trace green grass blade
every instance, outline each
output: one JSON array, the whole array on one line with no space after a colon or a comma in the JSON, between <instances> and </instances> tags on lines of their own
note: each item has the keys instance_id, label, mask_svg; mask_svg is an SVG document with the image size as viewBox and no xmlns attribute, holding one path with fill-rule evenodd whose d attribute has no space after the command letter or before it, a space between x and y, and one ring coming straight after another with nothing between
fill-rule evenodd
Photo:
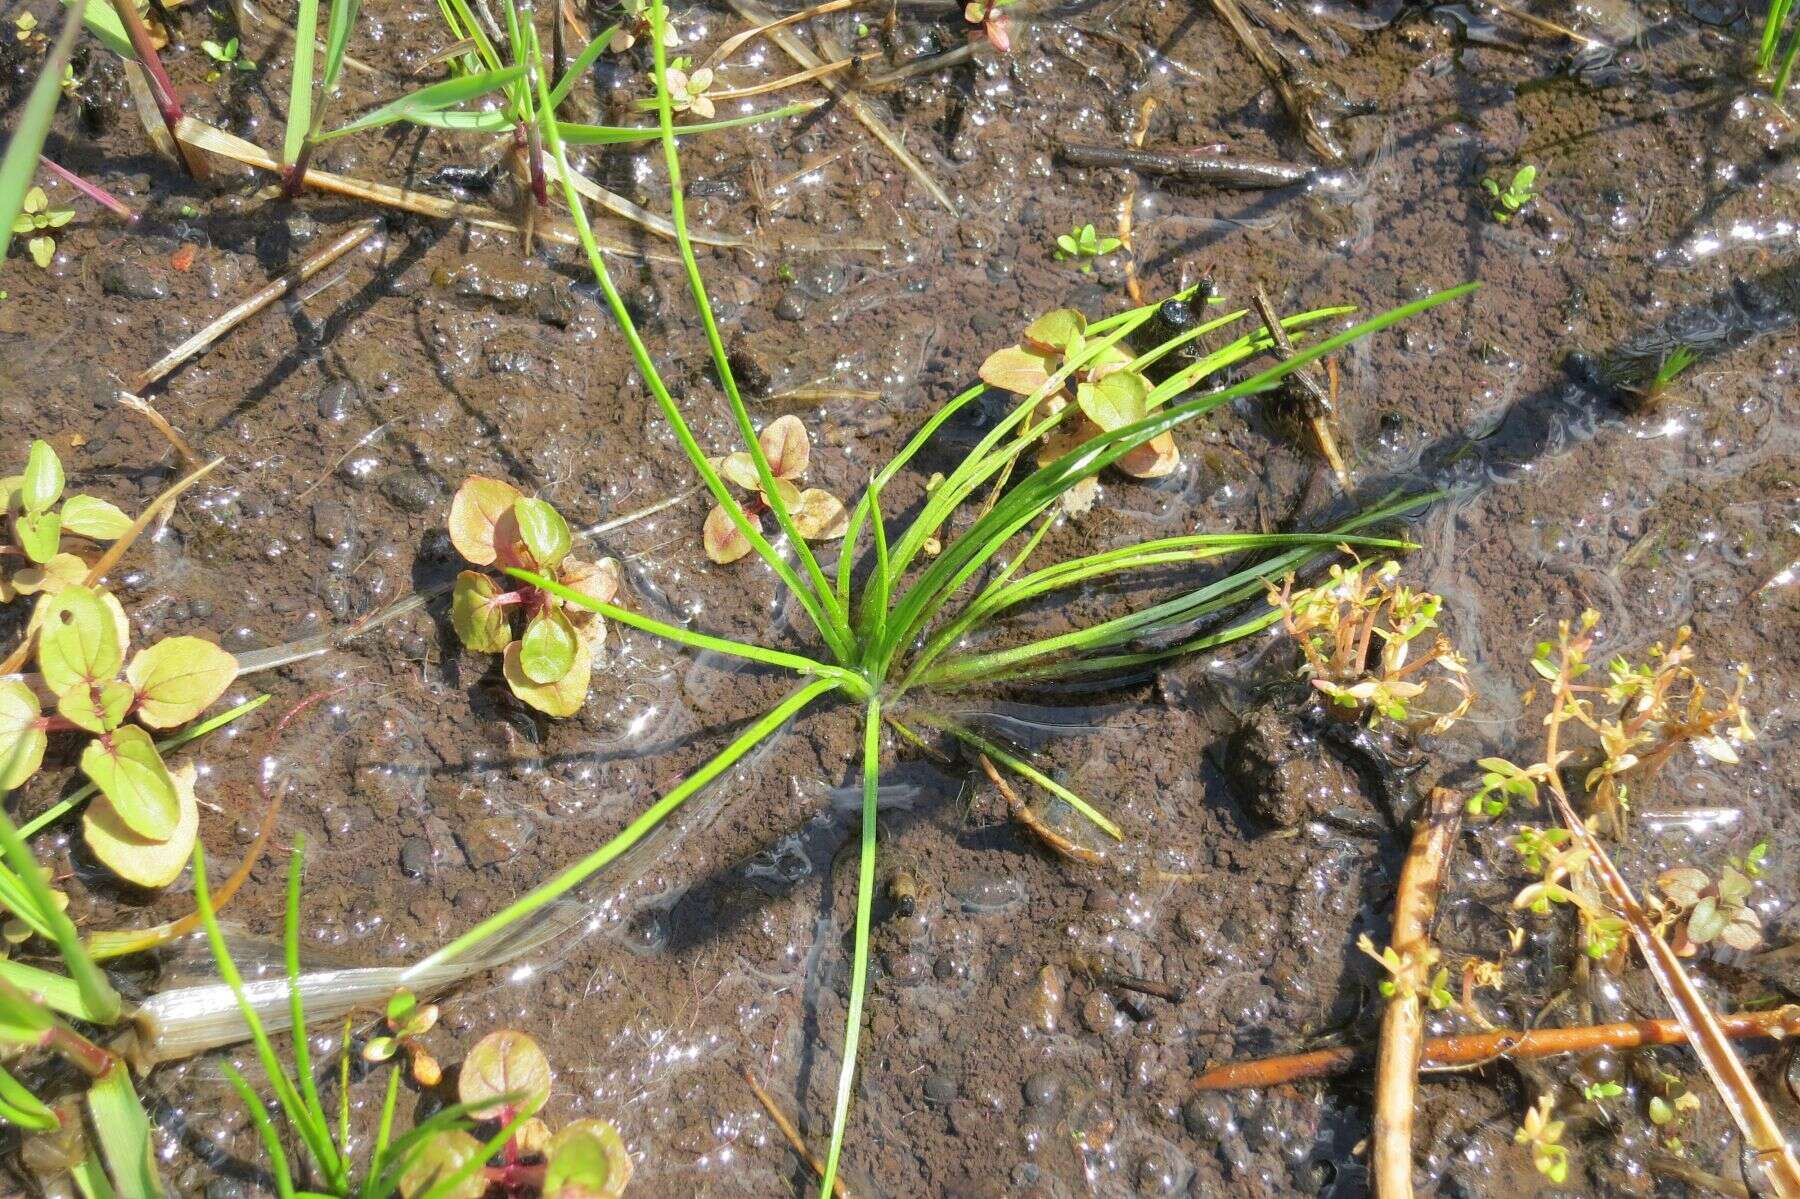
<instances>
[{"instance_id":1,"label":"green grass blade","mask_svg":"<svg viewBox=\"0 0 1800 1199\"><path fill-rule=\"evenodd\" d=\"M348 42L360 10L361 0L331 0L327 24L326 53L320 84L319 108L321 113L338 81L346 55Z\"/></svg>"},{"instance_id":2,"label":"green grass blade","mask_svg":"<svg viewBox=\"0 0 1800 1199\"><path fill-rule=\"evenodd\" d=\"M1077 794L1027 762L957 722L923 715L921 720L968 744L1001 765L1061 799L1116 841L1123 841L1122 832L1115 823Z\"/></svg>"},{"instance_id":3,"label":"green grass blade","mask_svg":"<svg viewBox=\"0 0 1800 1199\"><path fill-rule=\"evenodd\" d=\"M461 133L498 133L509 129L516 123L507 109L477 111L461 110L423 111L409 114L401 119L408 123L421 127Z\"/></svg>"},{"instance_id":4,"label":"green grass blade","mask_svg":"<svg viewBox=\"0 0 1800 1199\"><path fill-rule=\"evenodd\" d=\"M569 64L562 77L556 83L540 106L544 112L552 114L557 111L581 79L605 50L619 30L619 25L614 25L605 29L595 36L575 59ZM574 141L567 133L568 126L564 125L566 139Z\"/></svg>"},{"instance_id":5,"label":"green grass blade","mask_svg":"<svg viewBox=\"0 0 1800 1199\"><path fill-rule=\"evenodd\" d=\"M0 979L26 993L54 1011L93 1023L106 1023L105 1012L90 1005L72 978L8 959L0 959Z\"/></svg>"},{"instance_id":6,"label":"green grass blade","mask_svg":"<svg viewBox=\"0 0 1800 1199\"><path fill-rule=\"evenodd\" d=\"M524 66L511 66L453 78L428 85L381 105L346 125L318 135L315 141L322 143L401 121L421 122L442 111L504 89L525 76Z\"/></svg>"},{"instance_id":7,"label":"green grass blade","mask_svg":"<svg viewBox=\"0 0 1800 1199\"><path fill-rule=\"evenodd\" d=\"M288 109L283 139L282 163L285 168L297 162L313 124L312 99L318 24L318 0L299 0L294 37L294 54L290 84Z\"/></svg>"},{"instance_id":8,"label":"green grass blade","mask_svg":"<svg viewBox=\"0 0 1800 1199\"><path fill-rule=\"evenodd\" d=\"M128 35L108 0L66 0L62 0L64 6L71 9L80 8L82 22L109 49L129 61L136 61L136 53Z\"/></svg>"},{"instance_id":9,"label":"green grass blade","mask_svg":"<svg viewBox=\"0 0 1800 1199\"><path fill-rule=\"evenodd\" d=\"M33 1094L10 1073L0 1067L0 1120L27 1131L44 1132L52 1131L60 1127L60 1121L56 1113Z\"/></svg>"},{"instance_id":10,"label":"green grass blade","mask_svg":"<svg viewBox=\"0 0 1800 1199\"><path fill-rule=\"evenodd\" d=\"M132 1199L158 1199L166 1193L156 1166L154 1146L150 1122L132 1084L129 1068L116 1058L112 1068L89 1086L86 1101L103 1158L113 1183L121 1194Z\"/></svg>"},{"instance_id":11,"label":"green grass blade","mask_svg":"<svg viewBox=\"0 0 1800 1199\"><path fill-rule=\"evenodd\" d=\"M304 834L296 833L291 853L284 925L284 965L289 985L291 1025L296 1076L299 1082L302 1098L315 1125L322 1130L329 1130L331 1122L321 1102L314 1077L300 979L301 973L299 941L300 902L305 844ZM330 1161L323 1163L328 1176L344 1185L348 1179L348 1165L335 1141L327 1134L324 1139L332 1154Z\"/></svg>"},{"instance_id":12,"label":"green grass blade","mask_svg":"<svg viewBox=\"0 0 1800 1199\"><path fill-rule=\"evenodd\" d=\"M827 638L841 663L848 664L853 653L848 618L809 544L800 534L788 506L776 486L774 475L738 386L701 275L686 221L684 186L673 123L673 107L667 79L667 8L665 0L655 0L650 15L658 119L669 188L672 220L690 289L712 355L715 373L724 391L757 474L763 497L807 573L817 599L826 610L831 626Z\"/></svg>"},{"instance_id":13,"label":"green grass blade","mask_svg":"<svg viewBox=\"0 0 1800 1199\"><path fill-rule=\"evenodd\" d=\"M287 1120L295 1129L320 1171L335 1181L334 1164L339 1160L328 1126L317 1120L282 1067L271 1040L257 1012L244 993L242 978L231 956L216 917L206 876L203 845L197 842L194 849L193 864L196 903L219 974L234 994L266 1077ZM304 1036L304 1029L297 1029L296 1036Z\"/></svg>"},{"instance_id":14,"label":"green grass blade","mask_svg":"<svg viewBox=\"0 0 1800 1199\"><path fill-rule=\"evenodd\" d=\"M0 792L0 850L24 891L25 897L55 942L79 994L80 1002L98 1023L116 1023L122 1013L122 1000L85 950L71 920L56 904L43 871L4 809L5 792Z\"/></svg>"},{"instance_id":15,"label":"green grass blade","mask_svg":"<svg viewBox=\"0 0 1800 1199\"><path fill-rule=\"evenodd\" d=\"M402 983L436 967L462 958L485 941L574 889L649 834L679 807L811 703L842 686L834 679L819 679L800 688L747 729L727 747L649 807L616 836L578 862L408 969L402 976Z\"/></svg>"},{"instance_id":16,"label":"green grass blade","mask_svg":"<svg viewBox=\"0 0 1800 1199\"><path fill-rule=\"evenodd\" d=\"M32 185L39 159L61 96L61 75L81 26L78 14L72 11L65 15L62 28L39 67L39 73L22 107L12 135L0 160L0 260L4 259L13 236L13 224L22 210L25 197Z\"/></svg>"},{"instance_id":17,"label":"green grass blade","mask_svg":"<svg viewBox=\"0 0 1800 1199\"><path fill-rule=\"evenodd\" d=\"M273 697L265 693L171 736L156 742L157 750L165 757L175 749L218 730L263 706ZM20 829L21 837L30 838L78 807L98 792L96 787L90 782L34 818Z\"/></svg>"},{"instance_id":18,"label":"green grass blade","mask_svg":"<svg viewBox=\"0 0 1800 1199\"><path fill-rule=\"evenodd\" d=\"M289 1163L266 1106L261 1099L229 1062L221 1062L221 1067L227 1079L246 1108L263 1144L280 1199L295 1199L296 1192Z\"/></svg>"},{"instance_id":19,"label":"green grass blade","mask_svg":"<svg viewBox=\"0 0 1800 1199\"><path fill-rule=\"evenodd\" d=\"M606 126L559 122L557 127L566 143L580 145L606 145L627 144L656 140L662 135L659 127L633 126ZM821 106L820 101L801 101L770 110L709 121L684 124L674 129L674 134L681 138L777 120L812 111Z\"/></svg>"},{"instance_id":20,"label":"green grass blade","mask_svg":"<svg viewBox=\"0 0 1800 1199\"><path fill-rule=\"evenodd\" d=\"M698 443L656 366L604 263L579 193L575 190L564 144L554 120L541 119L545 147L557 162L559 179L575 230L591 270L628 345L636 367L693 466L714 499L728 515L733 524L795 596L827 644L840 637L836 628L799 576L749 519ZM540 90L546 88L540 61L536 73ZM540 93L540 111L546 110Z\"/></svg>"},{"instance_id":21,"label":"green grass blade","mask_svg":"<svg viewBox=\"0 0 1800 1199\"><path fill-rule=\"evenodd\" d=\"M1780 44L1783 28L1793 0L1771 0L1765 19L1756 64L1759 72L1767 72L1773 63Z\"/></svg>"},{"instance_id":22,"label":"green grass blade","mask_svg":"<svg viewBox=\"0 0 1800 1199\"><path fill-rule=\"evenodd\" d=\"M793 670L804 675L831 679L858 695L867 690L867 684L854 671L806 657L700 633L674 626L577 592L554 580L519 568L506 568L508 574L576 605L628 626L689 647L714 652Z\"/></svg>"},{"instance_id":23,"label":"green grass blade","mask_svg":"<svg viewBox=\"0 0 1800 1199\"><path fill-rule=\"evenodd\" d=\"M372 1199L373 1185L384 1171L384 1163L389 1155L402 1071L391 1067L370 1159L369 1170L360 1193L361 1199ZM348 1044L344 1061L348 1064Z\"/></svg>"},{"instance_id":24,"label":"green grass blade","mask_svg":"<svg viewBox=\"0 0 1800 1199\"><path fill-rule=\"evenodd\" d=\"M117 1199L116 1193L106 1175L104 1167L96 1151L90 1147L81 1160L70 1167L70 1175L83 1199Z\"/></svg>"},{"instance_id":25,"label":"green grass blade","mask_svg":"<svg viewBox=\"0 0 1800 1199\"><path fill-rule=\"evenodd\" d=\"M864 736L863 786L856 918L853 953L853 967L831 1137L819 1191L820 1199L832 1199L834 1181L838 1173L855 1077L868 970L869 943L877 843L877 806L880 765L880 699L871 697L867 705Z\"/></svg>"}]
</instances>

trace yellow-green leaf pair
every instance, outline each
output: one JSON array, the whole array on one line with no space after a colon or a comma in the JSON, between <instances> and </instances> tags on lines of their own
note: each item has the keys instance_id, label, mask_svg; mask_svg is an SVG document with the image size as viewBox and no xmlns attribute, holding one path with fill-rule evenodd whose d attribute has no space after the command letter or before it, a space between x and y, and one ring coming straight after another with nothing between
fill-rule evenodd
<instances>
[{"instance_id":1,"label":"yellow-green leaf pair","mask_svg":"<svg viewBox=\"0 0 1800 1199\"><path fill-rule=\"evenodd\" d=\"M757 441L768 463L776 494L787 510L799 535L808 541L837 539L845 534L849 517L842 500L822 488L800 488L796 481L804 475L810 463L810 435L798 417L790 414L778 418L760 430ZM752 542L740 532L724 505L714 505L703 526L703 548L711 560L723 565L740 559L752 552ZM754 459L747 451L737 451L711 462L724 478L754 496L755 502L745 505L745 515L752 521L772 506L770 493L763 491Z\"/></svg>"},{"instance_id":2,"label":"yellow-green leaf pair","mask_svg":"<svg viewBox=\"0 0 1800 1199\"><path fill-rule=\"evenodd\" d=\"M33 566L15 573L10 580L0 578L0 602L8 602L17 595L54 591L86 576L87 568L80 558L60 551L61 538L67 533L96 541L112 541L127 532L133 523L120 509L106 501L87 494L70 495L58 509L57 503L63 496L65 477L60 461L49 443L39 440L32 443L24 473L0 478L0 505L10 524L15 544Z\"/></svg>"},{"instance_id":3,"label":"yellow-green leaf pair","mask_svg":"<svg viewBox=\"0 0 1800 1199\"><path fill-rule=\"evenodd\" d=\"M147 728L124 723L132 716L149 729L168 729L192 720L223 693L237 675L237 660L214 644L193 636L171 637L142 650L124 663L131 630L121 604L109 593L73 584L40 599L27 631L37 637L37 662L44 691L55 699L55 716L44 716L37 691L21 679L0 682L0 762L13 762L0 783L9 789L25 781L41 766L50 730L83 731L94 737L80 754L81 769L102 796L88 807L83 827L90 847L103 862L128 881L153 888L174 880L191 850L197 826L192 769L171 774Z\"/></svg>"},{"instance_id":4,"label":"yellow-green leaf pair","mask_svg":"<svg viewBox=\"0 0 1800 1199\"><path fill-rule=\"evenodd\" d=\"M452 597L452 625L465 647L475 652L503 654L503 674L513 694L526 704L556 718L573 715L585 701L595 658L605 638L605 618L587 609L568 605L559 597L517 581L470 570L458 575ZM610 603L619 591L620 573L611 557L592 563L572 556L573 536L566 522L547 501L527 497L502 480L473 475L460 486L450 508L449 533L457 551L476 566L515 566L554 577L564 585L599 602ZM515 638L512 616L516 610L526 617L523 633Z\"/></svg>"}]
</instances>

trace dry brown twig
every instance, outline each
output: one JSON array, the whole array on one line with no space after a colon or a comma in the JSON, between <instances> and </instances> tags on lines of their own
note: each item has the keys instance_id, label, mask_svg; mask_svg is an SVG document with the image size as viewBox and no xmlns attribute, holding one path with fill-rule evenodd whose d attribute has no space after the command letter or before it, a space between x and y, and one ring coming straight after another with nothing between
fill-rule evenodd
<instances>
[{"instance_id":1,"label":"dry brown twig","mask_svg":"<svg viewBox=\"0 0 1800 1199\"><path fill-rule=\"evenodd\" d=\"M796 1127L759 1083L749 1069L741 1068L741 1074L757 1100L771 1120L789 1143L794 1152L806 1163L816 1176L823 1177L824 1171L823 1164L805 1143ZM839 1199L854 1199L840 1175L833 1180L833 1194Z\"/></svg>"},{"instance_id":2,"label":"dry brown twig","mask_svg":"<svg viewBox=\"0 0 1800 1199\"><path fill-rule=\"evenodd\" d=\"M1444 787L1432 791L1423 820L1419 823L1401 871L1390 943L1402 962L1416 964L1410 984L1396 979L1395 991L1384 1014L1378 1062L1373 1137L1374 1182L1377 1199L1410 1199L1412 1188L1412 1119L1424 1028L1424 993L1436 957L1429 936L1446 870L1460 826L1462 806L1461 796Z\"/></svg>"},{"instance_id":3,"label":"dry brown twig","mask_svg":"<svg viewBox=\"0 0 1800 1199\"><path fill-rule=\"evenodd\" d=\"M1612 1050L1686 1044L1688 1036L1678 1020L1655 1019L1589 1026L1535 1030L1497 1029L1486 1032L1425 1039L1421 1048L1420 1066L1425 1070L1466 1069L1506 1059L1529 1059ZM1192 1084L1195 1090L1224 1090L1265 1087L1344 1074L1368 1066L1368 1053L1359 1047L1343 1046L1253 1060L1221 1063L1202 1072ZM1800 1037L1800 1007L1788 1006L1774 1011L1732 1014L1719 1018L1723 1034L1733 1039Z\"/></svg>"}]
</instances>

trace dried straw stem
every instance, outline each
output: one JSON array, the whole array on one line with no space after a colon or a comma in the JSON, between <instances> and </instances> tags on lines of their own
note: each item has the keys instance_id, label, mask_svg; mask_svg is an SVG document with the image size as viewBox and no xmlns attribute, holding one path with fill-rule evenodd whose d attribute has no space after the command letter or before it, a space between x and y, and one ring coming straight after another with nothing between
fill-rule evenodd
<instances>
[{"instance_id":1,"label":"dried straw stem","mask_svg":"<svg viewBox=\"0 0 1800 1199\"><path fill-rule=\"evenodd\" d=\"M797 1128L759 1083L748 1068L742 1068L741 1074L758 1102L797 1155L806 1163L816 1176L823 1177L825 1167L803 1140ZM839 1199L853 1199L841 1176L833 1179L833 1194Z\"/></svg>"},{"instance_id":2,"label":"dried straw stem","mask_svg":"<svg viewBox=\"0 0 1800 1199\"><path fill-rule=\"evenodd\" d=\"M1678 1020L1652 1019L1600 1025L1526 1031L1506 1029L1425 1039L1419 1062L1424 1069L1464 1069L1506 1059L1530 1059L1604 1051L1687 1044L1687 1033ZM1265 1087L1348 1073L1368 1065L1367 1052L1357 1047L1346 1046L1217 1065L1204 1070L1192 1083L1195 1090L1224 1090ZM1718 1018L1723 1035L1732 1039L1800 1037L1800 1007L1791 1005L1772 1011L1734 1014Z\"/></svg>"},{"instance_id":3,"label":"dried straw stem","mask_svg":"<svg viewBox=\"0 0 1800 1199\"><path fill-rule=\"evenodd\" d=\"M1402 988L1393 996L1384 1014L1377 1072L1373 1134L1374 1189L1378 1199L1409 1199L1412 1195L1412 1121L1424 1023L1423 1004L1416 988ZM1458 794L1446 788L1433 789L1423 820L1416 829L1400 875L1390 943L1403 960L1423 961L1430 946L1429 935L1445 873L1460 826L1461 804Z\"/></svg>"}]
</instances>

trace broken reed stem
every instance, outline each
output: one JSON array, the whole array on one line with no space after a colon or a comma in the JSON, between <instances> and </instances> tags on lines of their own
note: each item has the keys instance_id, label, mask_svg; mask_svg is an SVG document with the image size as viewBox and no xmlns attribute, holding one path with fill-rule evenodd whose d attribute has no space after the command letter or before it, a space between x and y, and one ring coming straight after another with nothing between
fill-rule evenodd
<instances>
[{"instance_id":1,"label":"broken reed stem","mask_svg":"<svg viewBox=\"0 0 1800 1199\"><path fill-rule=\"evenodd\" d=\"M1015 820L1022 824L1056 854L1067 859L1089 865L1103 865L1107 858L1098 852L1079 845L1051 829L1026 803L1002 776L984 752L978 756L980 764L1007 804L1010 813Z\"/></svg>"},{"instance_id":2,"label":"broken reed stem","mask_svg":"<svg viewBox=\"0 0 1800 1199\"><path fill-rule=\"evenodd\" d=\"M360 245L381 226L378 220L371 219L359 223L294 270L267 285L211 322L131 380L131 391L139 392L164 378L190 359L208 350L217 339L264 309Z\"/></svg>"},{"instance_id":3,"label":"broken reed stem","mask_svg":"<svg viewBox=\"0 0 1800 1199\"><path fill-rule=\"evenodd\" d=\"M788 1142L793 1151L805 1162L815 1175L822 1178L824 1173L823 1163L815 1156L802 1138L797 1128L756 1080L752 1072L747 1067L741 1069L741 1074L751 1091L770 1119ZM839 1199L853 1199L841 1176L833 1179L833 1194Z\"/></svg>"},{"instance_id":4,"label":"broken reed stem","mask_svg":"<svg viewBox=\"0 0 1800 1199\"><path fill-rule=\"evenodd\" d=\"M1422 1069L1450 1069L1474 1067L1505 1059L1533 1059L1606 1050L1621 1050L1685 1044L1688 1036L1679 1021L1664 1018L1577 1027L1523 1031L1506 1029L1425 1039L1419 1061ZM1192 1082L1193 1089L1202 1091L1259 1088L1344 1074L1366 1067L1369 1055L1360 1047L1342 1046L1289 1055L1220 1064L1204 1071ZM1718 1018L1725 1036L1735 1040L1800 1036L1800 1007L1791 1005L1772 1011L1728 1015Z\"/></svg>"},{"instance_id":5,"label":"broken reed stem","mask_svg":"<svg viewBox=\"0 0 1800 1199\"><path fill-rule=\"evenodd\" d=\"M148 75L157 109L177 148L177 156L191 177L201 181L209 177L209 171L202 155L183 144L175 131L183 116L183 111L171 80L165 72L148 29L132 0L112 0L112 5L131 42L138 61Z\"/></svg>"},{"instance_id":6,"label":"broken reed stem","mask_svg":"<svg viewBox=\"0 0 1800 1199\"><path fill-rule=\"evenodd\" d=\"M140 215L103 188L87 180L45 156L40 156L40 164L53 175L91 200L113 212L129 225L137 225Z\"/></svg>"},{"instance_id":7,"label":"broken reed stem","mask_svg":"<svg viewBox=\"0 0 1800 1199\"><path fill-rule=\"evenodd\" d=\"M1411 1199L1412 1189L1412 1121L1424 1023L1424 1006L1418 988L1428 985L1427 954L1430 949L1430 932L1447 865L1454 849L1462 808L1460 797L1447 787L1432 790L1422 821L1417 826L1400 874L1390 944L1403 961L1417 961L1421 967L1416 986L1399 989L1390 1001L1383 1018L1376 1083L1372 1157L1375 1195L1380 1199Z\"/></svg>"},{"instance_id":8,"label":"broken reed stem","mask_svg":"<svg viewBox=\"0 0 1800 1199\"><path fill-rule=\"evenodd\" d=\"M121 406L140 415L169 442L188 469L192 469L200 465L201 460L192 447L161 413L145 400L130 392L120 391L118 401Z\"/></svg>"}]
</instances>

